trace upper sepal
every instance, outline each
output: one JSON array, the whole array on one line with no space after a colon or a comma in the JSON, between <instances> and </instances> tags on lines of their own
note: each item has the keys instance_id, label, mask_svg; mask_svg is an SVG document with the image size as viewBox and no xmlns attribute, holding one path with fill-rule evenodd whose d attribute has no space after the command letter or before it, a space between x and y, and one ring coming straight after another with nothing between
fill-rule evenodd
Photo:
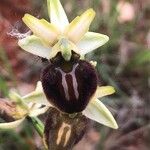
<instances>
[{"instance_id":1,"label":"upper sepal","mask_svg":"<svg viewBox=\"0 0 150 150\"><path fill-rule=\"evenodd\" d=\"M60 2L60 0L47 0L48 12L48 13L50 17L51 23L53 24L63 32L65 28L69 23L67 16Z\"/></svg>"}]
</instances>

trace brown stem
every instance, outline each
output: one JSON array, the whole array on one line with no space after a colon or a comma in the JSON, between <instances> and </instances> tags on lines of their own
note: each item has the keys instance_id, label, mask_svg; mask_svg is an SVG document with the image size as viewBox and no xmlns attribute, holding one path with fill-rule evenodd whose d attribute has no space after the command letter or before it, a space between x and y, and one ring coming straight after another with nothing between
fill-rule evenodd
<instances>
[{"instance_id":1,"label":"brown stem","mask_svg":"<svg viewBox=\"0 0 150 150\"><path fill-rule=\"evenodd\" d=\"M11 102L7 99L1 99L0 97L0 118L1 118L7 122L14 121L15 119L13 117L14 112L15 114L16 109L16 105L12 102Z\"/></svg>"}]
</instances>

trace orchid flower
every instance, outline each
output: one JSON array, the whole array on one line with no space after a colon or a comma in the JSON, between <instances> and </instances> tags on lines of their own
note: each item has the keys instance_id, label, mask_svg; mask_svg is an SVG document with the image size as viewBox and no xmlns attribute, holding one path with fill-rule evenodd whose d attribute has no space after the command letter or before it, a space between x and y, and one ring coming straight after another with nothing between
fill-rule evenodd
<instances>
[{"instance_id":1,"label":"orchid flower","mask_svg":"<svg viewBox=\"0 0 150 150\"><path fill-rule=\"evenodd\" d=\"M10 97L13 102L17 102L20 108L20 105L23 111L20 112L24 112L18 120L12 122L4 123L0 123L0 129L8 129L17 127L18 125L22 123L27 116L34 117L44 113L51 107L55 107L53 105L48 102L44 94L41 82L39 81L35 90L35 91L32 92L22 97L17 94L13 92L13 94L11 91ZM115 91L113 87L109 86L100 86L102 87L97 87L97 89L94 95L86 108L82 113L84 115L92 120L93 120L106 126L116 129L118 128L118 126L114 118L111 113L106 107L98 98L101 98L105 96L113 94Z\"/></svg>"},{"instance_id":2,"label":"orchid flower","mask_svg":"<svg viewBox=\"0 0 150 150\"><path fill-rule=\"evenodd\" d=\"M19 40L18 45L23 49L26 51L38 56L48 59L54 58L59 51L62 55L66 61L69 61L71 57L73 51L81 56L83 56L89 52L103 45L109 40L108 36L101 34L93 32L89 32L89 27L95 16L95 13L93 9L89 9L82 14L81 16L77 16L70 24L64 10L59 0L47 0L48 12L51 22L52 23L50 23L44 19L38 19L33 16L29 14L25 14L23 18L23 22L28 26L33 33L33 35L28 36L25 38Z\"/></svg>"},{"instance_id":3,"label":"orchid flower","mask_svg":"<svg viewBox=\"0 0 150 150\"><path fill-rule=\"evenodd\" d=\"M72 51L82 56L95 49L96 49L104 44L109 40L108 36L99 33L89 32L89 27L95 16L95 13L93 9L89 9L80 16L77 16L70 24L65 12L59 0L47 0L48 12L51 22L50 23L44 19L38 19L31 15L27 14L23 17L23 22L30 28L34 35L27 36L26 38L20 39L18 43L21 48L33 54L49 60L53 58L60 52L65 61L70 61L72 55ZM115 92L113 87L109 86L103 87L98 87L94 95L87 106L83 111L82 114L89 118L102 124L116 129L119 128L115 120L109 110L105 106L98 98L108 95L112 94ZM44 91L43 91L41 83L39 82L38 86L41 88L40 95L44 95ZM28 95L30 95L28 98L28 100L31 95L32 98L36 95L36 91ZM51 104L50 106L47 102L44 106L55 107ZM41 101L45 102L42 97Z\"/></svg>"},{"instance_id":4,"label":"orchid flower","mask_svg":"<svg viewBox=\"0 0 150 150\"><path fill-rule=\"evenodd\" d=\"M47 101L44 95L45 94L41 94L41 86L38 85L41 83L38 83L36 88L35 91L32 92L26 95L21 97L21 96L14 91L10 91L9 95L10 101L11 102L15 104L15 111L9 115L13 115L9 117L15 118L13 119L16 121L0 123L0 129L12 129L16 127L22 123L28 115L30 117L35 117L41 114L44 114L48 109L50 104ZM44 106L43 104L44 102Z\"/></svg>"},{"instance_id":5,"label":"orchid flower","mask_svg":"<svg viewBox=\"0 0 150 150\"><path fill-rule=\"evenodd\" d=\"M48 12L50 17L51 23L50 23L44 19L38 19L28 14L23 17L23 21L31 30L34 34L19 40L18 45L23 49L33 54L48 60L42 59L47 62L41 73L41 81L38 82L35 90L25 96L21 96L14 92L10 92L10 99L15 105L15 111L11 113L13 120L12 122L0 123L0 129L8 129L17 127L20 124L26 119L30 120L35 128L44 140L45 147L49 149L63 149L61 148L69 149L77 143L83 136L87 129L87 124L90 119L109 127L116 129L119 128L112 114L98 98L113 94L115 91L113 87L109 86L98 86L98 80L96 71L94 67L97 63L93 62L89 63L88 61L82 59L84 55L93 50L106 43L110 39L105 35L88 31L91 23L95 17L95 13L93 9L89 9L80 16L76 17L70 24L63 8L59 0L47 0L48 8ZM49 114L44 127L43 123L35 116L45 113L49 108Z\"/></svg>"}]
</instances>

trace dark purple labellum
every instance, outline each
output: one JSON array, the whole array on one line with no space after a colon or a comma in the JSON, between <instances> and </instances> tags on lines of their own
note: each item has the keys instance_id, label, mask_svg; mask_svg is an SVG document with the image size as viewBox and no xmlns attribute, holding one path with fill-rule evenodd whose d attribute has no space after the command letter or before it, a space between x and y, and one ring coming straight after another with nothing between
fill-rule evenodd
<instances>
[{"instance_id":1,"label":"dark purple labellum","mask_svg":"<svg viewBox=\"0 0 150 150\"><path fill-rule=\"evenodd\" d=\"M74 117L75 118L70 118L68 114L62 114L61 112L54 108L49 109L49 113L46 121L44 135L44 141L49 150L71 150L74 146L76 144L80 141L87 130L89 126L90 121L84 116L81 113Z\"/></svg>"},{"instance_id":2,"label":"dark purple labellum","mask_svg":"<svg viewBox=\"0 0 150 150\"><path fill-rule=\"evenodd\" d=\"M80 112L84 110L88 103L90 99L93 95L96 89L97 85L97 76L94 67L89 63L83 60L79 60L79 58L74 54L69 62L64 61L60 53L47 67L43 70L41 78L43 88L47 98L50 102L51 103L60 110L64 112L71 113Z\"/></svg>"}]
</instances>

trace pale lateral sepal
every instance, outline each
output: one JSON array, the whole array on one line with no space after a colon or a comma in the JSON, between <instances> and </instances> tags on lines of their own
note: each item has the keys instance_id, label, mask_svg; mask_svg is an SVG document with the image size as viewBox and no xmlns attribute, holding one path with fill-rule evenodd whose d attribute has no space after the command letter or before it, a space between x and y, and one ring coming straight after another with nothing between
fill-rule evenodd
<instances>
[{"instance_id":1,"label":"pale lateral sepal","mask_svg":"<svg viewBox=\"0 0 150 150\"><path fill-rule=\"evenodd\" d=\"M15 128L21 124L24 120L26 118L23 118L12 122L2 123L0 123L0 129L5 129L6 130Z\"/></svg>"},{"instance_id":2,"label":"pale lateral sepal","mask_svg":"<svg viewBox=\"0 0 150 150\"><path fill-rule=\"evenodd\" d=\"M36 117L40 115L45 113L49 108L49 106L47 106L41 107L41 106L38 108L37 108L33 106L33 108L31 108L30 113L28 115L31 117Z\"/></svg>"},{"instance_id":3,"label":"pale lateral sepal","mask_svg":"<svg viewBox=\"0 0 150 150\"><path fill-rule=\"evenodd\" d=\"M118 126L114 118L111 113L101 101L97 99L93 100L92 100L87 107L83 112L84 115L89 118L97 122L109 127L116 129L118 128Z\"/></svg>"},{"instance_id":4,"label":"pale lateral sepal","mask_svg":"<svg viewBox=\"0 0 150 150\"><path fill-rule=\"evenodd\" d=\"M103 34L96 33L92 32L87 32L81 40L77 43L77 47L80 49L80 53L84 55L94 50L103 45L107 42L108 42L109 38L109 37Z\"/></svg>"},{"instance_id":5,"label":"pale lateral sepal","mask_svg":"<svg viewBox=\"0 0 150 150\"><path fill-rule=\"evenodd\" d=\"M48 57L50 53L51 49L51 47L49 47L43 44L40 38L37 37L33 35L29 36L25 37L27 38L21 39L18 41L18 45L23 49L28 52L41 57L44 58L48 58L46 59L50 58Z\"/></svg>"},{"instance_id":6,"label":"pale lateral sepal","mask_svg":"<svg viewBox=\"0 0 150 150\"><path fill-rule=\"evenodd\" d=\"M67 16L60 2L60 0L47 0L48 10L48 11L50 18L52 24L53 24L60 29L61 29L62 33L63 32L65 28L69 23Z\"/></svg>"},{"instance_id":7,"label":"pale lateral sepal","mask_svg":"<svg viewBox=\"0 0 150 150\"><path fill-rule=\"evenodd\" d=\"M101 98L105 96L110 95L114 93L115 93L115 91L114 87L110 86L98 86L96 90L95 97L97 98Z\"/></svg>"},{"instance_id":8,"label":"pale lateral sepal","mask_svg":"<svg viewBox=\"0 0 150 150\"><path fill-rule=\"evenodd\" d=\"M65 31L65 35L69 38L68 39L75 43L78 43L83 37L86 32L88 32L89 28L89 27L95 16L95 11L92 9L88 9L87 11L83 13L79 18L79 16L74 19L68 26Z\"/></svg>"},{"instance_id":9,"label":"pale lateral sepal","mask_svg":"<svg viewBox=\"0 0 150 150\"><path fill-rule=\"evenodd\" d=\"M41 81L38 81L37 84L35 91L32 92L22 97L22 99L23 99L25 103L29 104L30 103L35 103L48 106L51 107L52 106L47 99L43 91L42 85Z\"/></svg>"},{"instance_id":10,"label":"pale lateral sepal","mask_svg":"<svg viewBox=\"0 0 150 150\"><path fill-rule=\"evenodd\" d=\"M41 20L34 17L34 16L27 14L25 14L25 15L22 19L25 24L30 28L32 32L46 43L48 44L46 45L52 46L54 43L55 42L57 41L57 38L60 33L60 31L52 24L51 24L44 19L41 19Z\"/></svg>"}]
</instances>

